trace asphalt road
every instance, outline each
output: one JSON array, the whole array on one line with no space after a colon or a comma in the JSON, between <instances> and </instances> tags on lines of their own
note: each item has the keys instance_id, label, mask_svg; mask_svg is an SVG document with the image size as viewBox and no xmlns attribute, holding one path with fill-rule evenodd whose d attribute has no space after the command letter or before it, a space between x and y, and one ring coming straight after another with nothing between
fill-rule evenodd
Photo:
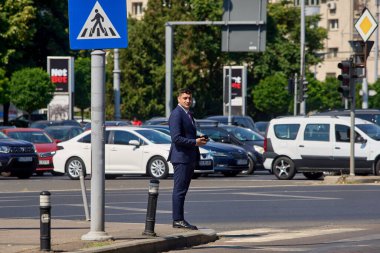
<instances>
[{"instance_id":1,"label":"asphalt road","mask_svg":"<svg viewBox=\"0 0 380 253\"><path fill-rule=\"evenodd\" d=\"M326 185L321 181L308 181L301 175L290 181L279 181L272 175L261 173L257 175L228 178L221 176L211 176L193 180L186 202L186 219L200 227L212 228L218 232L222 239L214 243L179 252L346 252L380 252L380 227L379 216L380 204L379 200L380 189L378 184L358 185ZM24 180L9 178L0 178L0 214L2 218L39 218L39 191L47 190L51 192L52 210L52 218L67 219L85 219L79 181L70 180L66 177L43 176ZM139 177L124 177L119 179L106 181L105 202L105 222L126 222L145 223L149 178ZM172 179L161 180L158 201L156 223L171 224L171 197ZM90 182L89 178L86 183L90 203Z\"/></svg>"}]
</instances>

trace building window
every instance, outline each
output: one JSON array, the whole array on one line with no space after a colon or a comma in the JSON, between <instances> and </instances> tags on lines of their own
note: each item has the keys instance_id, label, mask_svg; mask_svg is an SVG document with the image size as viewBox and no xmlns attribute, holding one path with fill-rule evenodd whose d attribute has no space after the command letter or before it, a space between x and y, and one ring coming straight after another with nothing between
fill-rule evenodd
<instances>
[{"instance_id":1,"label":"building window","mask_svg":"<svg viewBox=\"0 0 380 253\"><path fill-rule=\"evenodd\" d=\"M338 19L330 19L328 22L328 26L329 30L338 30L339 28L339 24Z\"/></svg>"},{"instance_id":2,"label":"building window","mask_svg":"<svg viewBox=\"0 0 380 253\"><path fill-rule=\"evenodd\" d=\"M304 0L305 2L305 6L319 6L320 4L320 0ZM300 6L301 4L300 0L295 0L294 2L295 6Z\"/></svg>"},{"instance_id":3,"label":"building window","mask_svg":"<svg viewBox=\"0 0 380 253\"><path fill-rule=\"evenodd\" d=\"M327 58L334 58L338 56L338 48L328 48L327 53Z\"/></svg>"},{"instance_id":4,"label":"building window","mask_svg":"<svg viewBox=\"0 0 380 253\"><path fill-rule=\"evenodd\" d=\"M135 15L142 15L143 9L143 3L141 2L136 2L132 3L132 14Z\"/></svg>"}]
</instances>

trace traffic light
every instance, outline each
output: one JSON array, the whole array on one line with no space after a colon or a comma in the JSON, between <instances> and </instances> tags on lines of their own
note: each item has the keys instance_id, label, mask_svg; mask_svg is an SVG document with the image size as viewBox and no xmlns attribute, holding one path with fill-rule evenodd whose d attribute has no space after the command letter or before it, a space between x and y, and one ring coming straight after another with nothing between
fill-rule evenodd
<instances>
[{"instance_id":1,"label":"traffic light","mask_svg":"<svg viewBox=\"0 0 380 253\"><path fill-rule=\"evenodd\" d=\"M289 78L288 81L288 87L285 89L288 91L289 95L293 95L294 93L294 81L296 81L292 78Z\"/></svg>"},{"instance_id":2,"label":"traffic light","mask_svg":"<svg viewBox=\"0 0 380 253\"><path fill-rule=\"evenodd\" d=\"M351 98L352 96L351 91L350 93L351 85L351 80L353 72L352 65L352 61L350 60L345 60L339 63L338 64L338 68L341 69L341 74L336 78L340 81L341 81L340 87L338 89L339 92L343 94L341 95L345 98Z\"/></svg>"},{"instance_id":3,"label":"traffic light","mask_svg":"<svg viewBox=\"0 0 380 253\"><path fill-rule=\"evenodd\" d=\"M308 89L307 85L308 87L308 82L304 77L302 84L303 95L303 99L306 99L308 97L307 93Z\"/></svg>"},{"instance_id":4,"label":"traffic light","mask_svg":"<svg viewBox=\"0 0 380 253\"><path fill-rule=\"evenodd\" d=\"M299 82L298 91L299 91L298 96L298 102L300 103L304 101L308 96L306 93L308 90L308 86L307 88L308 81L304 78L300 78Z\"/></svg>"}]
</instances>

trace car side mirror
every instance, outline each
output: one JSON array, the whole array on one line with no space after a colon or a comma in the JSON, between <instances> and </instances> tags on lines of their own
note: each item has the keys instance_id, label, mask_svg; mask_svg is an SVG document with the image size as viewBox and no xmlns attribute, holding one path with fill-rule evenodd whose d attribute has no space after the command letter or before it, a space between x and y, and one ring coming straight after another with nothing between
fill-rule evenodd
<instances>
[{"instance_id":1,"label":"car side mirror","mask_svg":"<svg viewBox=\"0 0 380 253\"><path fill-rule=\"evenodd\" d=\"M361 136L360 136L356 137L355 143L356 142L364 144L367 143L367 139L365 139Z\"/></svg>"},{"instance_id":2,"label":"car side mirror","mask_svg":"<svg viewBox=\"0 0 380 253\"><path fill-rule=\"evenodd\" d=\"M138 147L139 145L140 147L140 142L137 140L131 140L127 143L130 145L133 145Z\"/></svg>"}]
</instances>

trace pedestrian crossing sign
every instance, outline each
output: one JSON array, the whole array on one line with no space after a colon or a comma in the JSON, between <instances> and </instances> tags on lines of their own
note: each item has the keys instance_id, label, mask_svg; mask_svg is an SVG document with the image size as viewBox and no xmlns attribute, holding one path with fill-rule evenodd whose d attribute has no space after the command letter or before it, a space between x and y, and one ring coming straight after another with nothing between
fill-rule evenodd
<instances>
[{"instance_id":1,"label":"pedestrian crossing sign","mask_svg":"<svg viewBox=\"0 0 380 253\"><path fill-rule=\"evenodd\" d=\"M99 49L122 48L126 48L128 44L127 31L127 13L126 0L79 0L69 0L69 26L70 48L73 49Z\"/></svg>"}]
</instances>

